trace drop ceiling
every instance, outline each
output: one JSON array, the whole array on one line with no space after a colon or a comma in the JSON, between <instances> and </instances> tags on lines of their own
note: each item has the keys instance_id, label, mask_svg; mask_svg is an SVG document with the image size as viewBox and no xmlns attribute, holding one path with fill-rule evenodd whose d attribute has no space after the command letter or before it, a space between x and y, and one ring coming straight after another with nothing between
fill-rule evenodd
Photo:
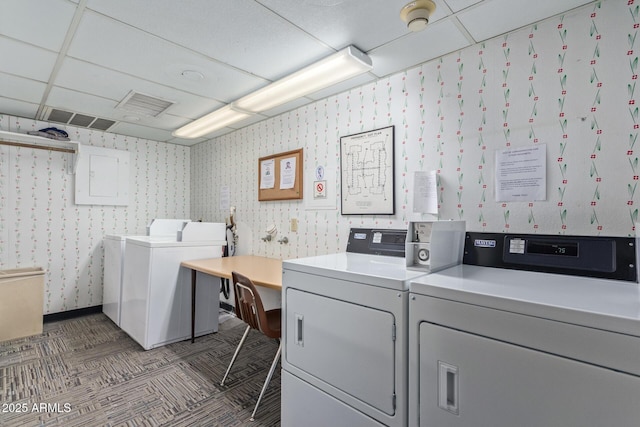
<instances>
[{"instance_id":1,"label":"drop ceiling","mask_svg":"<svg viewBox=\"0 0 640 427\"><path fill-rule=\"evenodd\" d=\"M45 121L51 112L58 110L114 122L107 131L128 136L184 145L192 145L326 97L367 83L479 42L592 2L583 0L435 0L437 8L426 30L411 34L398 16L407 0L87 0L2 0L0 13L0 113ZM171 136L174 130L251 92L352 44L372 57L373 71L197 139L182 139ZM156 114L125 107L131 95L158 99L167 108Z\"/></svg>"}]
</instances>

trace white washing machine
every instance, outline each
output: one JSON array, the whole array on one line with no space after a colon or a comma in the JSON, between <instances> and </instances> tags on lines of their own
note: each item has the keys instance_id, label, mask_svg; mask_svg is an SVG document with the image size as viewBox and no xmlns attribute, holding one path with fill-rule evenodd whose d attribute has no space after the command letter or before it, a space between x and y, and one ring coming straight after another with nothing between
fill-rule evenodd
<instances>
[{"instance_id":1,"label":"white washing machine","mask_svg":"<svg viewBox=\"0 0 640 427\"><path fill-rule=\"evenodd\" d=\"M121 296L124 261L125 241L127 237L142 237L144 236L124 235L106 235L103 242L104 246L103 301L102 305L103 311L116 325L120 326L121 320ZM182 230L184 224L191 220L183 219L154 219L147 226L147 236L163 236L176 237L179 230Z\"/></svg>"},{"instance_id":2,"label":"white washing machine","mask_svg":"<svg viewBox=\"0 0 640 427\"><path fill-rule=\"evenodd\" d=\"M564 236L480 236L468 240L476 265L461 265L417 279L411 282L409 311L409 426L485 427L504 426L537 427L559 426L568 427L638 427L640 420L640 292L637 281L635 239L617 238L575 238Z\"/></svg>"},{"instance_id":3,"label":"white washing machine","mask_svg":"<svg viewBox=\"0 0 640 427\"><path fill-rule=\"evenodd\" d=\"M188 260L220 257L225 243L224 230L220 240L196 241L176 241L176 237L134 237L126 239L122 294L121 328L126 332L146 350L191 337L191 271L180 266L181 261ZM198 273L198 298L196 304L196 336L216 332L218 328L219 302L219 284L216 277Z\"/></svg>"},{"instance_id":4,"label":"white washing machine","mask_svg":"<svg viewBox=\"0 0 640 427\"><path fill-rule=\"evenodd\" d=\"M422 276L424 272L407 270L404 255L406 230L386 230L352 229L346 253L342 253L283 261L283 331L281 422L282 427L369 426L406 426L408 418L407 387L408 290L410 281Z\"/></svg>"}]
</instances>

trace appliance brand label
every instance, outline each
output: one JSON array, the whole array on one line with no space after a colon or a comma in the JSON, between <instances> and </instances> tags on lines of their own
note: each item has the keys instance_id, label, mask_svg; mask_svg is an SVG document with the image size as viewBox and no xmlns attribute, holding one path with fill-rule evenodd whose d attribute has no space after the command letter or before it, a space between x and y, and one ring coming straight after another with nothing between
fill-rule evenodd
<instances>
[{"instance_id":1,"label":"appliance brand label","mask_svg":"<svg viewBox=\"0 0 640 427\"><path fill-rule=\"evenodd\" d=\"M361 240L365 240L367 238L367 234L365 233L354 233L354 239Z\"/></svg>"},{"instance_id":2,"label":"appliance brand label","mask_svg":"<svg viewBox=\"0 0 640 427\"><path fill-rule=\"evenodd\" d=\"M496 241L494 240L474 239L474 246L477 247L493 248L496 247Z\"/></svg>"}]
</instances>

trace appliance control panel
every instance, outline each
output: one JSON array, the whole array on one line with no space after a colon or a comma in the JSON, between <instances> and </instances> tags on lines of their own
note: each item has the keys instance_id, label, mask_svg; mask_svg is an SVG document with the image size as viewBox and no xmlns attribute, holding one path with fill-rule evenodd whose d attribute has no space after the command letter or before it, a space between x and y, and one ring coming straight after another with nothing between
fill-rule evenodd
<instances>
[{"instance_id":1,"label":"appliance control panel","mask_svg":"<svg viewBox=\"0 0 640 427\"><path fill-rule=\"evenodd\" d=\"M350 231L346 252L350 252L375 255L381 255L403 257L405 256L405 250L406 230L396 229L379 229L357 228L352 228Z\"/></svg>"},{"instance_id":2,"label":"appliance control panel","mask_svg":"<svg viewBox=\"0 0 640 427\"><path fill-rule=\"evenodd\" d=\"M466 236L464 260L465 264L576 275L632 281L638 282L635 238L618 237L516 234L468 232Z\"/></svg>"}]
</instances>

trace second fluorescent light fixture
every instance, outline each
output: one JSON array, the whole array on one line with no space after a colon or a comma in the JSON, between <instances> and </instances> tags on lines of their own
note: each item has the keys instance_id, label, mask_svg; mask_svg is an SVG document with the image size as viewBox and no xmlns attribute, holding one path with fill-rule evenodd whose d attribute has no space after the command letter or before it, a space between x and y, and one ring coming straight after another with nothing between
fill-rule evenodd
<instances>
[{"instance_id":1,"label":"second fluorescent light fixture","mask_svg":"<svg viewBox=\"0 0 640 427\"><path fill-rule=\"evenodd\" d=\"M371 59L365 54L354 47L350 46L330 56L281 79L197 120L175 131L172 135L185 138L195 138L206 134L248 117L252 114L262 112L333 85L371 70L372 66Z\"/></svg>"},{"instance_id":2,"label":"second fluorescent light fixture","mask_svg":"<svg viewBox=\"0 0 640 427\"><path fill-rule=\"evenodd\" d=\"M174 136L182 138L196 138L202 136L251 116L250 113L236 111L229 105L225 106L202 117L178 129L172 133Z\"/></svg>"}]
</instances>

